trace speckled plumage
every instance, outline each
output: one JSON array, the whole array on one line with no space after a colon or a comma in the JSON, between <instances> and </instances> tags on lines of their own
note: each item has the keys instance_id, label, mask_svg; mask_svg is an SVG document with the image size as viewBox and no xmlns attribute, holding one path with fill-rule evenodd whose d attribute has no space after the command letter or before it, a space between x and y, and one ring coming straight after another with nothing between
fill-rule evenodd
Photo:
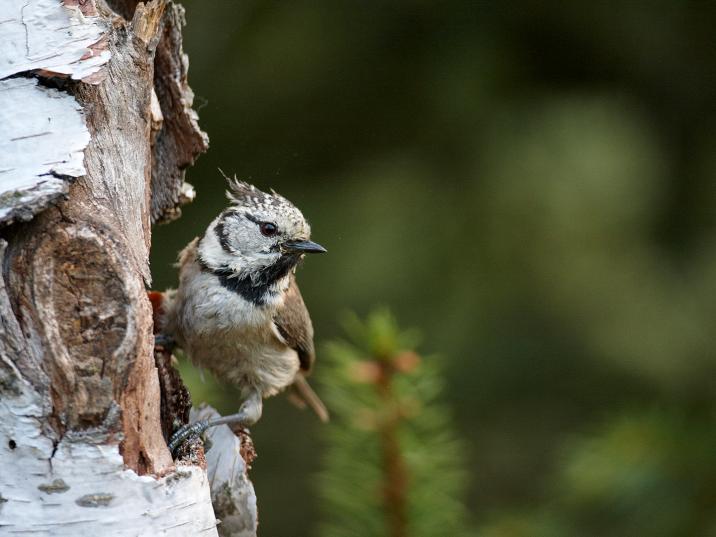
<instances>
[{"instance_id":1,"label":"speckled plumage","mask_svg":"<svg viewBox=\"0 0 716 537\"><path fill-rule=\"evenodd\" d=\"M211 371L221 380L229 381L239 386L244 397L257 392L264 398L274 395L295 383L307 401L321 417L325 418L325 409L304 381L303 375L309 371L314 359L313 326L295 280L295 267L303 256L297 245L317 245L309 242L310 228L300 211L287 200L274 192L269 195L246 183L230 180L229 199L233 204L212 221L202 237L193 240L179 256L180 278L178 290L165 293L162 332L174 338L194 363ZM277 232L273 237L262 234L262 225L268 222L276 226Z\"/></svg>"}]
</instances>

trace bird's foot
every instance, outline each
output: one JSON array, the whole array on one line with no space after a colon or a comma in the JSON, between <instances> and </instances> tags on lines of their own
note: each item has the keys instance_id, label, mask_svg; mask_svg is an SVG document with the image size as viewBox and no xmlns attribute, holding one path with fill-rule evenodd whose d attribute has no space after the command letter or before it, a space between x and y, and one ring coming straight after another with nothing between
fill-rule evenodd
<instances>
[{"instance_id":1,"label":"bird's foot","mask_svg":"<svg viewBox=\"0 0 716 537\"><path fill-rule=\"evenodd\" d=\"M257 422L260 418L262 413L262 396L257 392L253 392L244 402L241 406L238 413L208 420L201 420L191 424L184 425L173 434L169 441L168 446L173 456L181 445L190 439L198 437L208 429L215 426L222 425L231 425L240 428L245 428L250 426Z\"/></svg>"},{"instance_id":2,"label":"bird's foot","mask_svg":"<svg viewBox=\"0 0 716 537\"><path fill-rule=\"evenodd\" d=\"M176 341L170 336L162 334L155 334L154 339L154 344L155 348L159 347L171 354L176 346Z\"/></svg>"}]
</instances>

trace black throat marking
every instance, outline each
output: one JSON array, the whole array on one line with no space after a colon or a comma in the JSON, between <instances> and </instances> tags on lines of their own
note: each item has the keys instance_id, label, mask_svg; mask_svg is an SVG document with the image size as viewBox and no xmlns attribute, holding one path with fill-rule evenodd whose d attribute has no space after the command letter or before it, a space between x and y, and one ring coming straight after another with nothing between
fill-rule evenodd
<instances>
[{"instance_id":1,"label":"black throat marking","mask_svg":"<svg viewBox=\"0 0 716 537\"><path fill-rule=\"evenodd\" d=\"M202 258L198 256L198 261L203 271L215 275L222 286L228 290L238 294L243 298L257 306L265 305L268 299L277 292L270 287L286 275L297 265L301 258L301 254L284 254L272 265L261 269L253 279L249 276L237 277L235 273L227 267L221 267L214 269L208 266Z\"/></svg>"}]
</instances>

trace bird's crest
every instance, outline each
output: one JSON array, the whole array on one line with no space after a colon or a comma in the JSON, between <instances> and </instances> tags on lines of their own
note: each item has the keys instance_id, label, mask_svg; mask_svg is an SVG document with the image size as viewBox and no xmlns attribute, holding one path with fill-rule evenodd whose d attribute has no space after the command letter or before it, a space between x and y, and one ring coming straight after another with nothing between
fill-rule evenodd
<instances>
[{"instance_id":1,"label":"bird's crest","mask_svg":"<svg viewBox=\"0 0 716 537\"><path fill-rule=\"evenodd\" d=\"M234 174L233 178L229 177L220 169L218 169L227 182L229 188L226 192L227 199L234 204L244 206L251 206L267 208L273 206L287 205L292 207L292 204L285 198L272 189L270 194L262 191L256 187L244 181L239 180Z\"/></svg>"}]
</instances>

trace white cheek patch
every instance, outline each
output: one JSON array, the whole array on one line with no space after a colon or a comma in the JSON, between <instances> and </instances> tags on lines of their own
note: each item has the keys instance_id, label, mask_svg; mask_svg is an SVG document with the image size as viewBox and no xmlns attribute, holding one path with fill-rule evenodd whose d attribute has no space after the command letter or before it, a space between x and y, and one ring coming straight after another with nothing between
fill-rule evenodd
<instances>
[{"instance_id":1,"label":"white cheek patch","mask_svg":"<svg viewBox=\"0 0 716 537\"><path fill-rule=\"evenodd\" d=\"M215 231L217 222L213 221L198 244L198 251L201 259L208 265L212 267L217 267L225 265L233 260L235 256L227 252L221 245Z\"/></svg>"},{"instance_id":2,"label":"white cheek patch","mask_svg":"<svg viewBox=\"0 0 716 537\"><path fill-rule=\"evenodd\" d=\"M266 247L265 242L256 238L249 229L243 228L235 229L236 235L230 238L231 251L221 244L220 235L216 230L221 220L217 218L208 227L198 246L199 256L206 265L214 269L225 268L237 273L237 277L255 273L275 263L282 254L270 251L270 244L267 252L260 251ZM241 249L236 248L241 243ZM229 231L224 227L224 232Z\"/></svg>"}]
</instances>

